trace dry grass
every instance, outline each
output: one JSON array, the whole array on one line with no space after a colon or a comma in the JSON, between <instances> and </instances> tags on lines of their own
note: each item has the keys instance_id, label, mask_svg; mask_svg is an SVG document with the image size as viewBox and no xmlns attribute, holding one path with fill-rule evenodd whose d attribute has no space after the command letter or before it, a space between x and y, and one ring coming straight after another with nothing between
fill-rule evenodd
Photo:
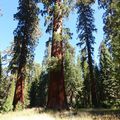
<instances>
[{"instance_id":1,"label":"dry grass","mask_svg":"<svg viewBox=\"0 0 120 120\"><path fill-rule=\"evenodd\" d=\"M39 109L35 109L35 108L33 109L29 109L21 111L11 112L3 114L0 114L0 120L120 120L120 116L119 111L115 112L117 111L110 111L106 110L108 111L98 110L86 110L70 111L64 111L60 112L52 111L46 111Z\"/></svg>"}]
</instances>

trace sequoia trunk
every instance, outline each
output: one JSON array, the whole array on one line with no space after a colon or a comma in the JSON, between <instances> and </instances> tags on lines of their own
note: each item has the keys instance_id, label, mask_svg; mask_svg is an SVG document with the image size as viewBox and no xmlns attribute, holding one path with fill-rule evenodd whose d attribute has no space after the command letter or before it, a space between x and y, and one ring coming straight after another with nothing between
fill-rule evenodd
<instances>
[{"instance_id":1,"label":"sequoia trunk","mask_svg":"<svg viewBox=\"0 0 120 120\"><path fill-rule=\"evenodd\" d=\"M16 108L17 103L20 101L22 104L23 106L24 104L24 88L26 73L26 60L27 62L26 57L28 51L27 48L27 39L28 41L27 37L24 38L27 38L22 41L22 45L20 57L20 61L17 71L17 77L16 86L14 94L13 105L13 110L17 109ZM25 36L27 36L26 33Z\"/></svg>"},{"instance_id":2,"label":"sequoia trunk","mask_svg":"<svg viewBox=\"0 0 120 120\"><path fill-rule=\"evenodd\" d=\"M51 57L54 57L58 59L58 60L57 64L58 68L51 70L50 71L50 78L48 90L48 100L47 107L51 109L67 109L67 101L65 92L64 77L63 60L63 52L62 48L63 50L62 43L62 13L59 11L61 6L61 0L56 0L55 5L59 8L56 8L59 10L56 10L54 8L54 12L53 29L53 33L52 46Z\"/></svg>"},{"instance_id":3,"label":"sequoia trunk","mask_svg":"<svg viewBox=\"0 0 120 120\"><path fill-rule=\"evenodd\" d=\"M16 86L14 94L13 105L13 110L17 109L16 108L16 106L19 100L23 105L24 103L24 89L25 75L25 69L24 68L26 67L24 67L22 68L18 71L18 74L17 79Z\"/></svg>"}]
</instances>

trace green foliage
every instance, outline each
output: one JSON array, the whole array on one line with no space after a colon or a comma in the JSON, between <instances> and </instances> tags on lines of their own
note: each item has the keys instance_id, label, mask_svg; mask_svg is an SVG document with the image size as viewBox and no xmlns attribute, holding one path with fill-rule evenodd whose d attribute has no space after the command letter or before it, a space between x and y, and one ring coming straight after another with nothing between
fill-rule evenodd
<instances>
[{"instance_id":1,"label":"green foliage","mask_svg":"<svg viewBox=\"0 0 120 120\"><path fill-rule=\"evenodd\" d=\"M89 71L88 67L88 63L85 58L85 54L83 52L81 55L81 64L82 72L83 80L82 95L81 104L82 102L82 107L87 108L91 107L91 103L92 105L91 100L91 95L90 84Z\"/></svg>"},{"instance_id":2,"label":"green foliage","mask_svg":"<svg viewBox=\"0 0 120 120\"><path fill-rule=\"evenodd\" d=\"M37 99L38 103L38 106L45 107L47 103L48 89L49 73L50 72L46 72L44 70L41 74L40 79L38 85L38 92L37 90L38 94L37 98L39 99Z\"/></svg>"},{"instance_id":3,"label":"green foliage","mask_svg":"<svg viewBox=\"0 0 120 120\"><path fill-rule=\"evenodd\" d=\"M3 84L2 71L2 62L1 58L2 60L1 55L1 51L0 53L0 109L1 109L3 102L3 94L2 96L3 88Z\"/></svg>"},{"instance_id":4,"label":"green foliage","mask_svg":"<svg viewBox=\"0 0 120 120\"><path fill-rule=\"evenodd\" d=\"M17 74L17 83L21 82L20 83L20 85L16 84L16 89L14 90L18 92L15 92L13 102L14 109L16 108L16 104L20 101L25 103L24 106L28 102L22 98L25 98L26 100L25 95L26 97L28 96L24 94L24 92L26 93L27 89L27 87L25 91L23 89L22 84L23 82L25 87L26 85L25 81L26 75L26 68L27 64L31 64L32 65L34 58L34 54L35 48L38 43L38 38L40 34L39 27L39 19L38 17L39 13L39 9L35 0L19 0L19 4L18 11L14 16L14 19L18 20L18 25L16 29L14 31L14 42L13 46L11 50L12 50L12 58L9 64L9 69L10 69L12 74ZM22 107L24 107L23 105ZM19 90L20 89L22 90ZM21 95L18 95L19 94Z\"/></svg>"},{"instance_id":5,"label":"green foliage","mask_svg":"<svg viewBox=\"0 0 120 120\"><path fill-rule=\"evenodd\" d=\"M120 33L119 35L120 28L120 24L119 26L120 22L120 13L119 15L120 11L120 2L117 1L114 6L114 11L115 11L113 15L111 17L111 29L109 26L109 30L111 30L111 35L110 33L111 39L111 44L112 52L113 60L115 67L115 72L114 74L118 84L117 90L118 88L120 91L120 81L119 83L120 79ZM120 92L117 94L120 95Z\"/></svg>"},{"instance_id":6,"label":"green foliage","mask_svg":"<svg viewBox=\"0 0 120 120\"><path fill-rule=\"evenodd\" d=\"M49 44L50 46L49 42L46 42L46 47L45 54L43 62L42 68L38 65L40 64L35 64L34 66L34 70L32 76L33 77L31 82L30 84L29 91L30 107L41 107L39 106L44 107L46 104L47 92L48 78L49 80L48 74L49 70L48 72L48 58L50 53L49 49L50 51L49 46L50 48Z\"/></svg>"},{"instance_id":7,"label":"green foliage","mask_svg":"<svg viewBox=\"0 0 120 120\"><path fill-rule=\"evenodd\" d=\"M56 57L52 57L48 59L48 70L56 70L54 71L60 70L61 66L61 60L60 60Z\"/></svg>"},{"instance_id":8,"label":"green foliage","mask_svg":"<svg viewBox=\"0 0 120 120\"><path fill-rule=\"evenodd\" d=\"M75 66L76 70L74 71L76 72L75 79L76 79L75 82L76 92L76 96L75 100L76 102L75 107L78 108L82 107L82 103L83 105L82 101L82 97L83 97L82 93L83 83L82 70L81 63L80 56L78 56L76 65Z\"/></svg>"},{"instance_id":9,"label":"green foliage","mask_svg":"<svg viewBox=\"0 0 120 120\"><path fill-rule=\"evenodd\" d=\"M0 112L3 111L10 111L8 110L12 109L12 103L10 103L10 100L11 98L12 100L12 96L10 91L13 91L12 87L13 88L13 84L11 83L11 77L8 77L7 79L6 75L7 73L6 72L6 68L2 68L2 61L1 63L1 67L0 65L1 69L1 73L0 84ZM0 60L1 62L1 58ZM12 84L12 86L10 85ZM10 97L10 99L8 98ZM10 92L10 95L9 94Z\"/></svg>"},{"instance_id":10,"label":"green foliage","mask_svg":"<svg viewBox=\"0 0 120 120\"><path fill-rule=\"evenodd\" d=\"M59 20L59 17L65 18L69 16L69 14L73 9L75 2L74 0L65 0L61 1L60 5L56 4L56 2L51 0L52 1L43 0L39 2L41 2L44 6L44 8L45 9L41 10L41 13L40 11L41 15L45 17L45 24L43 25L47 25L46 33L47 31L47 33L51 33L53 29L53 19L55 15ZM54 12L55 10L55 14Z\"/></svg>"},{"instance_id":11,"label":"green foliage","mask_svg":"<svg viewBox=\"0 0 120 120\"><path fill-rule=\"evenodd\" d=\"M78 0L77 3L77 4L81 3L80 4L90 5L89 4L95 3L95 0Z\"/></svg>"},{"instance_id":12,"label":"green foliage","mask_svg":"<svg viewBox=\"0 0 120 120\"><path fill-rule=\"evenodd\" d=\"M103 106L113 107L116 102L117 101L119 97L117 96L116 89L118 85L118 84L114 75L114 65L112 57L108 49L104 43L105 42L102 42L100 48L100 72L101 76L100 91L101 91L100 96L101 104L103 104Z\"/></svg>"},{"instance_id":13,"label":"green foliage","mask_svg":"<svg viewBox=\"0 0 120 120\"><path fill-rule=\"evenodd\" d=\"M30 105L29 90L29 86L30 88L29 82L26 81L25 83L24 92L24 105L22 105L23 108L21 109L26 108Z\"/></svg>"},{"instance_id":14,"label":"green foliage","mask_svg":"<svg viewBox=\"0 0 120 120\"><path fill-rule=\"evenodd\" d=\"M48 80L49 76L48 78L48 72L43 70L39 76L39 78L35 78L31 84L29 92L30 103L30 107L41 107L39 106L44 107L46 105L47 91Z\"/></svg>"},{"instance_id":15,"label":"green foliage","mask_svg":"<svg viewBox=\"0 0 120 120\"><path fill-rule=\"evenodd\" d=\"M100 70L98 65L96 64L94 67L94 73L96 84L96 89L97 97L98 107L101 107L101 94L103 90L102 89L101 79L101 75Z\"/></svg>"},{"instance_id":16,"label":"green foliage","mask_svg":"<svg viewBox=\"0 0 120 120\"><path fill-rule=\"evenodd\" d=\"M63 28L62 32L62 36L63 42L67 43L69 42L67 41L72 39L73 32L72 34L69 28ZM69 45L68 43L67 45Z\"/></svg>"},{"instance_id":17,"label":"green foliage","mask_svg":"<svg viewBox=\"0 0 120 120\"><path fill-rule=\"evenodd\" d=\"M77 45L79 45L82 51L85 50L83 51L88 51L86 50L88 45L86 44L88 43L90 47L90 50L92 50L87 52L91 52L92 55L94 48L92 47L95 42L94 43L95 37L93 36L93 32L96 32L96 29L94 23L94 19L93 15L94 11L91 7L90 5L86 5L83 3L79 3L76 5L78 17L77 22L77 31L79 35L78 36L78 37L80 41Z\"/></svg>"},{"instance_id":18,"label":"green foliage","mask_svg":"<svg viewBox=\"0 0 120 120\"><path fill-rule=\"evenodd\" d=\"M38 73L38 76L34 78L33 83L32 81L30 89L29 93L30 101L30 106L33 107L39 106L44 107L46 104L48 89L49 72L49 65L48 67L49 62L48 61L51 55L51 39L49 39L46 43L45 55L43 61L41 71L39 75Z\"/></svg>"},{"instance_id":19,"label":"green foliage","mask_svg":"<svg viewBox=\"0 0 120 120\"><path fill-rule=\"evenodd\" d=\"M38 80L34 80L31 84L29 92L30 103L30 107L34 107L37 106L38 103L36 102L37 96L37 92L38 84Z\"/></svg>"},{"instance_id":20,"label":"green foliage","mask_svg":"<svg viewBox=\"0 0 120 120\"><path fill-rule=\"evenodd\" d=\"M8 92L8 95L5 101L5 102L2 107L2 111L7 112L12 111L13 107L12 102L14 96L15 84L15 83L12 79L12 82L10 88Z\"/></svg>"},{"instance_id":21,"label":"green foliage","mask_svg":"<svg viewBox=\"0 0 120 120\"><path fill-rule=\"evenodd\" d=\"M0 53L0 82L2 78L2 61L1 58L2 60L1 55L1 50Z\"/></svg>"},{"instance_id":22,"label":"green foliage","mask_svg":"<svg viewBox=\"0 0 120 120\"><path fill-rule=\"evenodd\" d=\"M111 74L112 70L111 72L111 66L112 60L109 52L107 48L103 42L102 41L100 48L100 64L101 78L101 89L100 87L101 91L101 98L102 96L101 101L105 103L108 103L103 101L107 100L107 97L111 96L110 95L110 93L108 93L109 91L108 87L111 87L107 85L109 85L110 82L111 84ZM106 98L103 98L104 97Z\"/></svg>"},{"instance_id":23,"label":"green foliage","mask_svg":"<svg viewBox=\"0 0 120 120\"><path fill-rule=\"evenodd\" d=\"M62 39L61 40L61 35L57 33L54 32L53 35L55 39L55 40L60 42Z\"/></svg>"},{"instance_id":24,"label":"green foliage","mask_svg":"<svg viewBox=\"0 0 120 120\"><path fill-rule=\"evenodd\" d=\"M74 50L72 47L72 46L69 45L69 49L68 47L65 53L65 61L64 65L65 69L65 85L67 97L69 106L72 107L80 107L81 103L80 104L81 99L81 95L82 81L81 67L80 64L81 64L79 60L79 59L78 57L77 64L75 62L75 54L74 52L70 52Z\"/></svg>"},{"instance_id":25,"label":"green foliage","mask_svg":"<svg viewBox=\"0 0 120 120\"><path fill-rule=\"evenodd\" d=\"M114 71L112 75L113 75L114 79L114 81L116 81L115 87L114 91L117 91L115 92L116 96L116 100L117 98L119 101L120 91L119 93L120 89L120 69L119 71L120 67L120 37L119 33L120 29L119 25L120 23L120 2L116 0L112 1L114 0L99 0L100 6L101 7L105 9L105 12L103 18L105 26L104 24L104 30L106 37L105 41L106 41L107 46L109 47L110 51L112 54L113 61L114 67Z\"/></svg>"},{"instance_id":26,"label":"green foliage","mask_svg":"<svg viewBox=\"0 0 120 120\"><path fill-rule=\"evenodd\" d=\"M89 101L91 100L92 106L97 107L96 85L93 71L93 55L92 57L94 50L93 46L95 42L95 37L93 36L93 32L96 32L96 29L94 23L94 17L93 15L94 11L91 6L91 3L89 3L89 4L83 1L82 3L81 1L76 4L76 5L78 17L77 22L77 31L79 35L78 36L78 37L80 41L77 45L80 46L81 53L85 53L84 59L85 58L87 60L88 64L88 70L89 68L88 77L88 82L89 80L88 84L90 84L89 86L89 90L91 91L88 93L92 95L88 95L91 97Z\"/></svg>"},{"instance_id":27,"label":"green foliage","mask_svg":"<svg viewBox=\"0 0 120 120\"><path fill-rule=\"evenodd\" d=\"M36 46L38 42L38 38L40 34L39 29L39 20L38 16L39 12L39 8L37 6L35 1L33 0L20 0L19 3L18 11L14 16L15 19L19 21L18 23L18 27L15 29L14 34L14 43L12 49L13 53L12 55L12 59L9 66L13 73L15 73L18 69L22 63L23 67L25 65L29 62L31 64L34 58L34 51Z\"/></svg>"},{"instance_id":28,"label":"green foliage","mask_svg":"<svg viewBox=\"0 0 120 120\"><path fill-rule=\"evenodd\" d=\"M27 102L28 104L29 102L30 107L34 107L37 106L38 102L36 101L37 99L37 94L41 91L38 90L38 86L41 73L41 67L38 63L34 63L32 67L32 71L30 70L32 73L31 72L30 76L27 77L27 84L26 85L27 89L26 94L27 92L27 97L26 95L27 99L26 98ZM28 71L29 73L29 68Z\"/></svg>"},{"instance_id":29,"label":"green foliage","mask_svg":"<svg viewBox=\"0 0 120 120\"><path fill-rule=\"evenodd\" d=\"M95 38L92 33L97 31L94 24L94 16L93 18L94 10L92 9L92 5L96 0L77 0L76 7L78 16L77 23L77 27L78 37L80 41L77 45L80 46L80 51L81 55L76 60L75 53L75 49L69 44L68 40L73 38L69 28L63 28L62 26L63 22L64 18L68 17L72 9L73 11L74 0L61 0L61 3L53 0L19 0L19 4L18 11L14 16L15 19L19 21L17 27L14 32L14 43L12 47L12 59L9 65L9 67L13 73L17 73L22 67L26 66L26 72L23 72L26 76L24 94L24 105L18 103L17 109L21 110L29 106L32 107L45 107L47 103L48 89L49 76L49 72L53 70L60 70L62 62L64 63L65 80L65 84L67 99L70 107L79 108L83 107L88 108L95 106L95 102L97 101L98 107L111 108L120 108L120 31L120 2L117 0L98 0L100 7L106 11L103 16L105 37L106 37L105 42L102 42L99 49L99 66L94 66L93 57ZM13 110L12 102L14 94L15 85L15 81L12 80L15 76L11 79L11 76L6 76L6 68L2 68L1 51L0 54L0 111L4 111L7 112ZM45 24L43 25L48 25L46 31L49 33L53 32L52 37L46 43L46 48L42 68L41 68L39 64L33 63L34 57L34 52L35 48L38 43L38 36L40 35L39 28L39 20L38 16L39 12L45 17ZM56 57L51 57L52 38L56 40L56 42L63 42L63 47L64 59L63 62ZM58 26L62 31L53 31L54 18L58 22ZM41 12L37 6L37 2L41 2L44 6L44 8ZM95 90L95 94L91 93ZM62 18L62 22L58 20L61 20ZM95 87L95 89L91 88ZM97 98L93 97L97 96ZM61 22L62 24L59 24Z\"/></svg>"}]
</instances>

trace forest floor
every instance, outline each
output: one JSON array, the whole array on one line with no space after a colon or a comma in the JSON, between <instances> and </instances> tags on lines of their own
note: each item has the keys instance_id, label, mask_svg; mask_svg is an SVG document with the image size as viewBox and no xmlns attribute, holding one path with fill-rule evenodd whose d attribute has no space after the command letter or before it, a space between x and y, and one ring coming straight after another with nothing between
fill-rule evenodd
<instances>
[{"instance_id":1,"label":"forest floor","mask_svg":"<svg viewBox=\"0 0 120 120\"><path fill-rule=\"evenodd\" d=\"M10 112L2 114L0 114L0 120L120 120L120 110L113 110L97 109L81 109L77 110L63 111L58 112L54 111L46 110L48 111L43 110L39 108L31 108L33 109L28 109L21 111Z\"/></svg>"}]
</instances>

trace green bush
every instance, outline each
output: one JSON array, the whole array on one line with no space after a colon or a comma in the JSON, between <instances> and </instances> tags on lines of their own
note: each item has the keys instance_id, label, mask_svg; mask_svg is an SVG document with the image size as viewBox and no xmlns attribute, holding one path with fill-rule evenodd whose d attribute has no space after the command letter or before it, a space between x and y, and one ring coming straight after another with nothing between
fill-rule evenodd
<instances>
[{"instance_id":1,"label":"green bush","mask_svg":"<svg viewBox=\"0 0 120 120\"><path fill-rule=\"evenodd\" d=\"M12 105L14 94L15 86L15 82L13 80L10 88L9 93L5 102L2 108L2 111L7 112L12 110L13 109L13 105Z\"/></svg>"}]
</instances>

